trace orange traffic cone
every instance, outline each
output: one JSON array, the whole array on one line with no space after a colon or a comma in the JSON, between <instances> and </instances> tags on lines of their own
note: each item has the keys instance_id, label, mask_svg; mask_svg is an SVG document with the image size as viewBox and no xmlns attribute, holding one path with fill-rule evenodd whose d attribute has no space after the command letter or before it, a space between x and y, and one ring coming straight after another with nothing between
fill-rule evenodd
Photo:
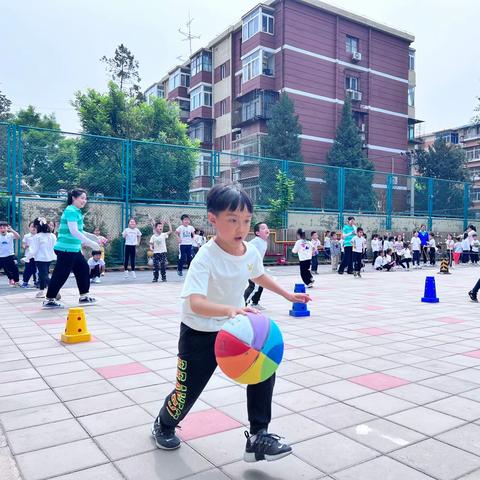
<instances>
[{"instance_id":1,"label":"orange traffic cone","mask_svg":"<svg viewBox=\"0 0 480 480\"><path fill-rule=\"evenodd\" d=\"M84 308L70 308L68 314L67 322L64 334L61 335L61 341L65 343L75 343L86 342L91 340L91 335L88 330L85 315Z\"/></svg>"}]
</instances>

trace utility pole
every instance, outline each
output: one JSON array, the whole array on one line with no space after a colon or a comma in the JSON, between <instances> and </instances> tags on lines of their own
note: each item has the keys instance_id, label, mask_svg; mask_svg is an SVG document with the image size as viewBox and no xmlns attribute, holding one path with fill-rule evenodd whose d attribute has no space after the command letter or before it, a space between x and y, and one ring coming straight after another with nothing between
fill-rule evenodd
<instances>
[{"instance_id":1,"label":"utility pole","mask_svg":"<svg viewBox=\"0 0 480 480\"><path fill-rule=\"evenodd\" d=\"M178 30L180 34L184 37L182 41L188 41L189 43L189 47L190 57L192 54L192 40L195 39L200 39L200 35L196 35L192 34L191 27L191 25L194 19L190 17L190 11L188 15L188 20L185 25L186 27L186 31L182 31L181 27Z\"/></svg>"}]
</instances>

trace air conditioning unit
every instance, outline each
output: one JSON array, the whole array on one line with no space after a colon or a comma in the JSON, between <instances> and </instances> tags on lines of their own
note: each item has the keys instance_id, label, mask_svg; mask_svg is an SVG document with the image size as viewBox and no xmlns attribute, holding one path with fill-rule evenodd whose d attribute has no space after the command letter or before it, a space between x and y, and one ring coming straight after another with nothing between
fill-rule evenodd
<instances>
[{"instance_id":1,"label":"air conditioning unit","mask_svg":"<svg viewBox=\"0 0 480 480\"><path fill-rule=\"evenodd\" d=\"M398 176L392 176L392 184L394 185L398 185L399 180Z\"/></svg>"},{"instance_id":2,"label":"air conditioning unit","mask_svg":"<svg viewBox=\"0 0 480 480\"><path fill-rule=\"evenodd\" d=\"M358 62L362 60L362 56L360 52L352 52L352 61L357 62Z\"/></svg>"},{"instance_id":3,"label":"air conditioning unit","mask_svg":"<svg viewBox=\"0 0 480 480\"><path fill-rule=\"evenodd\" d=\"M352 101L361 101L362 99L362 92L356 90L348 89L347 88L347 93Z\"/></svg>"}]
</instances>

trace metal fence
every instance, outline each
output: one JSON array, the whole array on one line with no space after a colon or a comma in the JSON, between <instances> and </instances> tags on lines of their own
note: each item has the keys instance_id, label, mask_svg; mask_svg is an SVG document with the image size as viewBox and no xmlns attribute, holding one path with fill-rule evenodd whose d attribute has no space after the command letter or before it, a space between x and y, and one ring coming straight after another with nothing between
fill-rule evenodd
<instances>
[{"instance_id":1,"label":"metal fence","mask_svg":"<svg viewBox=\"0 0 480 480\"><path fill-rule=\"evenodd\" d=\"M217 182L237 181L247 190L258 208L269 209L271 199L279 198L276 188L276 173L283 170L294 183L294 200L286 218L286 228L290 225L289 217L298 219L300 215L313 215L321 213L336 219L334 228L342 224L344 216L348 214L378 217L387 230L394 228L399 218L414 217L425 221L429 229L437 219L456 219L466 224L470 215L470 183L336 167L266 158L134 140L80 134L0 123L0 216L7 219L15 226L24 226L24 222L51 200L55 206L73 186L81 186L87 190L98 221L116 233L141 208L160 206L167 211L192 209L204 205L208 189Z\"/></svg>"}]
</instances>

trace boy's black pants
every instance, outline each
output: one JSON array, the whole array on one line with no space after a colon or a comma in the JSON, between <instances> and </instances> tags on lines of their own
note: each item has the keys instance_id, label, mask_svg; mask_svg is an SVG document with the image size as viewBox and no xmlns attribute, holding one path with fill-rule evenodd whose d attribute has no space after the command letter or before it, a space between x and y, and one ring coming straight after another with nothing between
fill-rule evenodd
<instances>
[{"instance_id":1,"label":"boy's black pants","mask_svg":"<svg viewBox=\"0 0 480 480\"><path fill-rule=\"evenodd\" d=\"M260 300L263 291L263 287L259 286L250 280L247 288L244 293L244 298L246 305L248 305L248 303L251 299L252 304L258 304ZM254 290L258 287L256 291Z\"/></svg>"},{"instance_id":2,"label":"boy's black pants","mask_svg":"<svg viewBox=\"0 0 480 480\"><path fill-rule=\"evenodd\" d=\"M180 332L176 387L166 398L164 404L160 410L159 417L162 428L175 428L187 414L204 389L215 370L217 366L214 350L215 340L218 332L203 332L195 330L182 323L180 327ZM271 418L271 408L275 376L275 374L268 379L258 384L247 386L247 408L251 435L256 434L260 429L267 428Z\"/></svg>"},{"instance_id":3,"label":"boy's black pants","mask_svg":"<svg viewBox=\"0 0 480 480\"><path fill-rule=\"evenodd\" d=\"M354 271L356 272L360 272L362 267L362 260L363 254L359 252L351 252L353 253L353 257Z\"/></svg>"},{"instance_id":4,"label":"boy's black pants","mask_svg":"<svg viewBox=\"0 0 480 480\"><path fill-rule=\"evenodd\" d=\"M6 257L0 257L0 271L2 267L9 280L14 280L15 282L19 282L19 273L18 268L15 262L15 258L14 254Z\"/></svg>"}]
</instances>

